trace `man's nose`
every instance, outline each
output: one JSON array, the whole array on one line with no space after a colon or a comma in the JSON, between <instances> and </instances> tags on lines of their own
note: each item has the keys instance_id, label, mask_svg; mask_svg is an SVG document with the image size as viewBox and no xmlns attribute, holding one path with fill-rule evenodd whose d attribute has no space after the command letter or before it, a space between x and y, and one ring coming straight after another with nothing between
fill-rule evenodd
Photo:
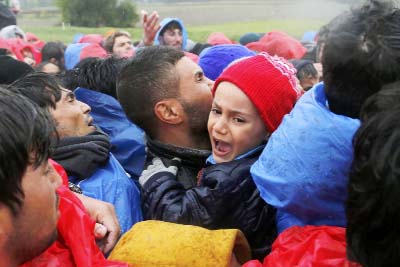
<instances>
[{"instance_id":1,"label":"man's nose","mask_svg":"<svg viewBox=\"0 0 400 267\"><path fill-rule=\"evenodd\" d=\"M91 110L90 106L83 102L79 101L79 104L83 113L86 114L91 112Z\"/></svg>"}]
</instances>

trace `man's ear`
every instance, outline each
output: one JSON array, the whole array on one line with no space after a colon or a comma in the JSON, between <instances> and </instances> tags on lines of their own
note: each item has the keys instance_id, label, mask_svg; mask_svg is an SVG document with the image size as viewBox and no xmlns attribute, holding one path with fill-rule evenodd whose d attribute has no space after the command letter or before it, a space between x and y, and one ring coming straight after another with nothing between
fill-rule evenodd
<instances>
[{"instance_id":1,"label":"man's ear","mask_svg":"<svg viewBox=\"0 0 400 267\"><path fill-rule=\"evenodd\" d=\"M183 108L182 106L177 99L166 99L156 103L155 107L154 105L154 110L155 114L159 120L165 123L170 124L177 124L182 123L183 119Z\"/></svg>"}]
</instances>

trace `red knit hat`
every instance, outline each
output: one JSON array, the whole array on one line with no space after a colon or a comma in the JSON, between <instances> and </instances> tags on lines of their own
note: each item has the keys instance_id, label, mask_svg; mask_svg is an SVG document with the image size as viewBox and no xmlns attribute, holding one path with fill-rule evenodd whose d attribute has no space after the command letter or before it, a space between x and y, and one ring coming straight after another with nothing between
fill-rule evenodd
<instances>
[{"instance_id":1,"label":"red knit hat","mask_svg":"<svg viewBox=\"0 0 400 267\"><path fill-rule=\"evenodd\" d=\"M280 124L284 116L290 112L298 98L301 94L301 90L297 88L296 70L282 58L269 56L267 53L260 53L258 55L238 60L224 70L215 83L212 92L214 96L219 84L224 81L232 83L241 89L247 95L258 111L266 126L269 133L272 133Z\"/></svg>"}]
</instances>

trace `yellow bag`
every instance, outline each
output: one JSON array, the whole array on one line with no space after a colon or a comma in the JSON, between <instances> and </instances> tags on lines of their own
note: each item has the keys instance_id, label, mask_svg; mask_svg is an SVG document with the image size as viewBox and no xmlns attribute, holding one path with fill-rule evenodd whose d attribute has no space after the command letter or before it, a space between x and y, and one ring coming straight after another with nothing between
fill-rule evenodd
<instances>
[{"instance_id":1,"label":"yellow bag","mask_svg":"<svg viewBox=\"0 0 400 267\"><path fill-rule=\"evenodd\" d=\"M236 229L210 230L201 227L150 220L137 223L129 231L124 234L115 247L109 257L110 260L116 260L125 262L135 267L228 267L230 263L232 253L234 253L239 263L243 264L251 258L250 248L246 239L241 231Z\"/></svg>"}]
</instances>

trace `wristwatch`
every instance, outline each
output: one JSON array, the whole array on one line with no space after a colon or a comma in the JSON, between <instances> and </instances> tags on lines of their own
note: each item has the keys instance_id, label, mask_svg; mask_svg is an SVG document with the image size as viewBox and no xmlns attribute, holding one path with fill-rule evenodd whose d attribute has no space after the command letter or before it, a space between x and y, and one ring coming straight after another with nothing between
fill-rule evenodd
<instances>
[{"instance_id":1,"label":"wristwatch","mask_svg":"<svg viewBox=\"0 0 400 267\"><path fill-rule=\"evenodd\" d=\"M83 193L80 187L77 185L71 182L68 182L68 186L70 190L71 191L79 194L83 194Z\"/></svg>"}]
</instances>

